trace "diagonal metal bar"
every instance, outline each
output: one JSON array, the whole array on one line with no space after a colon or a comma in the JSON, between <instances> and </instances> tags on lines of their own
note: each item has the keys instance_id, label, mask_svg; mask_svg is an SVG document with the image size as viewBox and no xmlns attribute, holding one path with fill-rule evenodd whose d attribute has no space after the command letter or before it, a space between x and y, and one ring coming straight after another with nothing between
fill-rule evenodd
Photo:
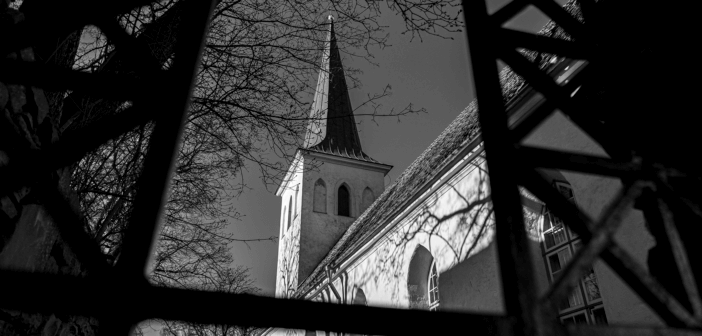
<instances>
[{"instance_id":1,"label":"diagonal metal bar","mask_svg":"<svg viewBox=\"0 0 702 336\"><path fill-rule=\"evenodd\" d=\"M671 327L689 327L699 329L702 325L691 316L683 306L657 281L629 254L615 243L606 251L601 254L601 258L623 279L625 283L629 286ZM657 307L660 303L652 304L652 302L660 302L667 309L658 311ZM671 317L675 317L677 321L671 319Z\"/></svg>"},{"instance_id":2,"label":"diagonal metal bar","mask_svg":"<svg viewBox=\"0 0 702 336\"><path fill-rule=\"evenodd\" d=\"M7 191L14 190L35 180L37 176L68 166L79 161L85 154L98 148L106 142L136 127L152 120L159 110L154 106L142 105L132 106L113 116L106 117L65 134L57 143L50 145L47 149L27 151L23 153L17 153L12 158L12 162L8 165L0 167L0 179L7 182L0 185L0 191Z\"/></svg>"},{"instance_id":3,"label":"diagonal metal bar","mask_svg":"<svg viewBox=\"0 0 702 336\"><path fill-rule=\"evenodd\" d=\"M592 266L602 251L606 250L611 244L615 233L621 224L623 220L630 211L635 201L641 194L644 188L652 186L652 182L646 182L638 180L627 188L623 188L620 192L603 213L600 220L592 226L592 237L583 247L579 249L549 289L540 299L540 304L549 305L555 305L569 295L580 280Z\"/></svg>"},{"instance_id":4,"label":"diagonal metal bar","mask_svg":"<svg viewBox=\"0 0 702 336\"><path fill-rule=\"evenodd\" d=\"M513 138L516 143L520 142L523 138L536 129L540 123L552 114L558 107L554 100L548 99L543 99L543 102L533 111L527 115L515 125L514 124L511 133ZM581 70L570 78L568 82L563 87L565 92L570 92L571 94L586 81L592 72L592 65L588 63L581 65ZM577 93L574 97L578 98Z\"/></svg>"},{"instance_id":5,"label":"diagonal metal bar","mask_svg":"<svg viewBox=\"0 0 702 336\"><path fill-rule=\"evenodd\" d=\"M156 58L146 42L142 39L140 39L128 34L113 18L108 18L97 25L117 47L116 52L126 54L124 60L129 62L131 67L136 70L148 74L157 71L161 69L161 64Z\"/></svg>"},{"instance_id":6,"label":"diagonal metal bar","mask_svg":"<svg viewBox=\"0 0 702 336\"><path fill-rule=\"evenodd\" d=\"M143 277L146 265L158 233L162 210L166 197L174 161L187 111L196 72L199 66L201 53L203 47L211 13L214 7L215 0L201 3L191 0L187 2L187 18L181 28L176 49L173 69L175 85L172 92L168 92L172 98L161 102L150 101L148 106L164 111L157 117L144 165L144 169L137 184L137 194L130 220L130 224L124 237L124 249L116 266L125 277ZM162 92L160 96L164 98L167 92Z\"/></svg>"},{"instance_id":7,"label":"diagonal metal bar","mask_svg":"<svg viewBox=\"0 0 702 336\"><path fill-rule=\"evenodd\" d=\"M657 202L663 225L669 240L675 260L678 269L686 292L693 309L693 315L698 321L702 322L702 303L700 300L699 292L691 266L689 262L688 255L678 231L675 225L673 215L668 205L662 198L658 198Z\"/></svg>"},{"instance_id":8,"label":"diagonal metal bar","mask_svg":"<svg viewBox=\"0 0 702 336\"><path fill-rule=\"evenodd\" d=\"M542 72L533 64L517 52L508 48L500 48L500 57L516 72L527 80L535 89L543 94L548 99L553 99L557 107L570 116L573 121L582 128L602 146L608 153L611 157L630 157L630 152L624 149L621 138L613 138L612 132L608 132L604 125L595 121L588 117L584 111L570 99L570 92L563 87L556 85L552 78Z\"/></svg>"},{"instance_id":9,"label":"diagonal metal bar","mask_svg":"<svg viewBox=\"0 0 702 336\"><path fill-rule=\"evenodd\" d=\"M567 57L575 59L586 59L592 57L591 53L588 49L584 48L584 44L574 42L561 39L552 38L544 35L538 35L514 30L505 28L497 28L497 36L505 45L515 49L520 48L524 48L529 50L554 54L563 57Z\"/></svg>"},{"instance_id":10,"label":"diagonal metal bar","mask_svg":"<svg viewBox=\"0 0 702 336\"><path fill-rule=\"evenodd\" d=\"M608 249L602 252L600 256L652 309L671 327L697 326L697 322L693 318L674 297L667 292L658 282L625 251L619 247L616 243L612 242ZM521 184L538 198L547 204L552 212L564 221L568 227L580 235L586 244L592 237L593 220L577 207L568 201L548 183L546 179L538 173L530 169L522 169L520 172Z\"/></svg>"},{"instance_id":11,"label":"diagonal metal bar","mask_svg":"<svg viewBox=\"0 0 702 336\"><path fill-rule=\"evenodd\" d=\"M559 26L565 29L567 33L580 43L585 41L590 42L590 36L582 23L572 16L554 1L552 0L530 0L534 5L550 18L556 22Z\"/></svg>"},{"instance_id":12,"label":"diagonal metal bar","mask_svg":"<svg viewBox=\"0 0 702 336\"><path fill-rule=\"evenodd\" d=\"M596 156L573 152L559 151L542 148L526 146L520 146L518 149L518 156L522 162L540 167L595 174L607 176L620 177L626 177L630 176L641 171L641 165L635 161L619 161L604 157Z\"/></svg>"},{"instance_id":13,"label":"diagonal metal bar","mask_svg":"<svg viewBox=\"0 0 702 336\"><path fill-rule=\"evenodd\" d=\"M693 213L702 218L702 210L699 204L689 199L674 192L672 188L666 181L659 179L657 182L657 191L662 195L664 199L671 200L679 199L682 203L690 209Z\"/></svg>"},{"instance_id":14,"label":"diagonal metal bar","mask_svg":"<svg viewBox=\"0 0 702 336\"><path fill-rule=\"evenodd\" d=\"M542 314L536 307L536 287L530 255L523 252L529 250L529 244L523 218L519 191L514 177L511 171L515 149L509 138L508 121L503 99L497 68L496 56L493 52L489 35L484 33L484 27L491 24L484 1L463 1L463 6L476 93L479 103L479 118L487 159L487 165L491 175L490 183L492 203L494 208L496 226L495 230L505 309L507 315L515 318L511 330L505 332L515 335L532 335L541 334L541 329L547 327L549 323L542 323Z\"/></svg>"},{"instance_id":15,"label":"diagonal metal bar","mask_svg":"<svg viewBox=\"0 0 702 336\"><path fill-rule=\"evenodd\" d=\"M68 31L80 29L88 24L97 24L103 18L112 18L138 7L147 5L156 2L156 0L135 0L95 2L86 0L66 2L41 2L42 8L32 8L28 11L23 5L20 9L24 12L26 17L24 21L10 27L4 27L5 31L0 36L0 50L20 50L33 45L37 39L44 37L46 27L59 27Z\"/></svg>"},{"instance_id":16,"label":"diagonal metal bar","mask_svg":"<svg viewBox=\"0 0 702 336\"><path fill-rule=\"evenodd\" d=\"M88 73L40 63L6 59L0 61L0 81L11 84L16 83L35 86L51 90L72 90L97 95L104 98L135 100L145 98L153 88L164 83L168 83L167 73L153 74L149 76L141 76L137 80L135 76L104 73Z\"/></svg>"},{"instance_id":17,"label":"diagonal metal bar","mask_svg":"<svg viewBox=\"0 0 702 336\"><path fill-rule=\"evenodd\" d=\"M512 0L507 4L496 12L491 15L489 19L492 27L500 27L507 21L511 19L522 11L530 3L525 0Z\"/></svg>"},{"instance_id":18,"label":"diagonal metal bar","mask_svg":"<svg viewBox=\"0 0 702 336\"><path fill-rule=\"evenodd\" d=\"M86 270L88 275L103 274L108 270L109 266L105 258L100 251L99 245L88 234L83 228L83 221L79 214L79 209L74 208L69 201L67 196L60 190L56 184L52 185L47 185L47 183L41 183L35 187L38 195L40 195L43 205L54 224L61 238L75 255L81 266Z\"/></svg>"},{"instance_id":19,"label":"diagonal metal bar","mask_svg":"<svg viewBox=\"0 0 702 336\"><path fill-rule=\"evenodd\" d=\"M585 22L586 28L591 26L591 23L598 22L597 3L593 0L577 0L578 5L579 5Z\"/></svg>"}]
</instances>

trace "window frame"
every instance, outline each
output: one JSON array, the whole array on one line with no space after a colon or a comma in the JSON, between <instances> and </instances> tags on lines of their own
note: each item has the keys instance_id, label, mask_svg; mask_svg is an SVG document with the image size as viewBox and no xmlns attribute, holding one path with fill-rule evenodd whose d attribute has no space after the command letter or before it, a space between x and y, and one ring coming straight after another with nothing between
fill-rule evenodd
<instances>
[{"instance_id":1,"label":"window frame","mask_svg":"<svg viewBox=\"0 0 702 336\"><path fill-rule=\"evenodd\" d=\"M561 242L547 248L544 229L547 220L551 220L552 224L556 222L552 220L553 216L545 205L542 213L544 218L540 228L541 238L541 249L547 275L548 282L553 283L555 279L549 258L563 251L567 250L568 256L565 261L560 266L562 270L582 246L583 243L579 236L572 231L566 226L564 222L559 220L563 226L563 234L565 239ZM580 279L577 288L573 288L573 294L578 295L580 304L570 307L564 309L560 309L560 303L557 302L559 319L562 322L567 319L584 313L587 324L595 324L594 311L602 308L605 320L607 319L607 312L603 300L601 291L598 299L589 300L584 276ZM577 205L575 197L575 191L571 185L564 181L554 181L553 186L574 205ZM595 277L598 289L600 288L599 279L593 265L591 269ZM563 188L567 188L569 193L564 192ZM570 302L571 296L568 299Z\"/></svg>"},{"instance_id":2,"label":"window frame","mask_svg":"<svg viewBox=\"0 0 702 336\"><path fill-rule=\"evenodd\" d=\"M428 309L431 311L436 311L440 307L439 276L438 271L436 267L436 259L434 258L431 263L427 280L427 291ZM433 297L436 300L432 300L432 291L433 293Z\"/></svg>"}]
</instances>

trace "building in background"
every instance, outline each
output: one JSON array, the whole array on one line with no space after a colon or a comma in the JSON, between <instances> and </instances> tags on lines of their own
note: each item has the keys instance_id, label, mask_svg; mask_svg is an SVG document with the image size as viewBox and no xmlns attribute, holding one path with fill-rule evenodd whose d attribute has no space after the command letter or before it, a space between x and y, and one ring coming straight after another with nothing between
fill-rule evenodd
<instances>
[{"instance_id":1,"label":"building in background","mask_svg":"<svg viewBox=\"0 0 702 336\"><path fill-rule=\"evenodd\" d=\"M276 195L282 197L280 235L275 296L345 304L355 304L402 308L499 313L503 310L489 183L478 123L476 102L471 103L446 129L392 184L385 188L383 179L392 167L375 160L363 153L354 120L332 22L311 113L317 120L310 124L306 138ZM559 303L559 318L565 323L661 325L660 319L603 262L596 262L567 300ZM582 244L580 239L537 198L522 190L525 220L532 242L530 251L539 288L543 293ZM621 187L621 181L612 178L556 171L544 171L551 179L553 186L592 217L597 218ZM603 149L560 112L555 112L523 140L523 144L606 156ZM515 126L544 102L543 96L527 86L506 67L501 75L511 125ZM656 243L646 228L642 212L632 211L614 238L645 266L648 250ZM583 66L583 61L553 58L542 60L545 69L561 86ZM265 331L269 335L315 335L313 331L272 329ZM558 28L550 24L545 29L553 32Z\"/></svg>"}]
</instances>

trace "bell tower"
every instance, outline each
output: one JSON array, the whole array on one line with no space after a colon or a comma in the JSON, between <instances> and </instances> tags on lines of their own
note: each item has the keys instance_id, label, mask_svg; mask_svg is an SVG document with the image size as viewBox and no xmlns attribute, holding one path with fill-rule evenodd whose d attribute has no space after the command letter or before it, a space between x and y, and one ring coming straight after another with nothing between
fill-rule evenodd
<instances>
[{"instance_id":1,"label":"bell tower","mask_svg":"<svg viewBox=\"0 0 702 336\"><path fill-rule=\"evenodd\" d=\"M298 285L309 276L347 229L384 190L384 177L393 167L380 163L363 152L354 117L335 34L333 18L329 16L329 30L321 62L321 68L310 113L310 120L302 147L297 150L294 160L276 193L282 199L280 222L279 248L276 281L276 297L290 297L296 290Z\"/></svg>"}]
</instances>

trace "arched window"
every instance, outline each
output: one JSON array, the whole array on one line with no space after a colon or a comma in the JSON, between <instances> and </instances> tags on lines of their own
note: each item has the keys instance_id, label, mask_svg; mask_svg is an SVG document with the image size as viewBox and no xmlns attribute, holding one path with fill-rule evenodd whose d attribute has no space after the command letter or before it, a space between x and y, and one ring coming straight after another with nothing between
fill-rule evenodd
<instances>
[{"instance_id":1,"label":"arched window","mask_svg":"<svg viewBox=\"0 0 702 336\"><path fill-rule=\"evenodd\" d=\"M414 253L410 262L408 276L408 290L410 303L409 307L413 309L430 309L435 310L438 306L438 275L434 263L434 259L429 251L425 247L418 245ZM435 294L435 299L433 302L430 294ZM434 282L430 281L435 274ZM431 287L435 284L435 288Z\"/></svg>"},{"instance_id":2,"label":"arched window","mask_svg":"<svg viewBox=\"0 0 702 336\"><path fill-rule=\"evenodd\" d=\"M295 205L294 209L295 218L297 217L298 213L298 204L297 206L298 201L299 185L299 183L296 187L295 194Z\"/></svg>"},{"instance_id":3,"label":"arched window","mask_svg":"<svg viewBox=\"0 0 702 336\"><path fill-rule=\"evenodd\" d=\"M371 189L367 187L363 190L362 197L362 205L361 212L365 211L373 202L374 200L374 195Z\"/></svg>"},{"instance_id":4,"label":"arched window","mask_svg":"<svg viewBox=\"0 0 702 336\"><path fill-rule=\"evenodd\" d=\"M436 311L439 305L439 283L438 272L437 272L435 260L432 262L428 279L428 290L429 306L429 310Z\"/></svg>"},{"instance_id":5,"label":"arched window","mask_svg":"<svg viewBox=\"0 0 702 336\"><path fill-rule=\"evenodd\" d=\"M292 220L291 216L292 212L292 195L289 199L288 212L288 217L287 228L289 229L291 225L291 220Z\"/></svg>"},{"instance_id":6,"label":"arched window","mask_svg":"<svg viewBox=\"0 0 702 336\"><path fill-rule=\"evenodd\" d=\"M338 216L345 216L350 217L350 194L348 189L345 185L341 185L338 190Z\"/></svg>"},{"instance_id":7,"label":"arched window","mask_svg":"<svg viewBox=\"0 0 702 336\"><path fill-rule=\"evenodd\" d=\"M286 232L285 227L286 219L285 215L286 217L287 208L284 206L282 217L281 226L281 236Z\"/></svg>"},{"instance_id":8,"label":"arched window","mask_svg":"<svg viewBox=\"0 0 702 336\"><path fill-rule=\"evenodd\" d=\"M315 212L326 213L326 187L324 182L322 179L318 179L315 184L314 188L313 211Z\"/></svg>"},{"instance_id":9,"label":"arched window","mask_svg":"<svg viewBox=\"0 0 702 336\"><path fill-rule=\"evenodd\" d=\"M361 305L363 306L367 305L367 302L366 297L363 290L359 288L356 291L353 301L353 304L357 305Z\"/></svg>"}]
</instances>

